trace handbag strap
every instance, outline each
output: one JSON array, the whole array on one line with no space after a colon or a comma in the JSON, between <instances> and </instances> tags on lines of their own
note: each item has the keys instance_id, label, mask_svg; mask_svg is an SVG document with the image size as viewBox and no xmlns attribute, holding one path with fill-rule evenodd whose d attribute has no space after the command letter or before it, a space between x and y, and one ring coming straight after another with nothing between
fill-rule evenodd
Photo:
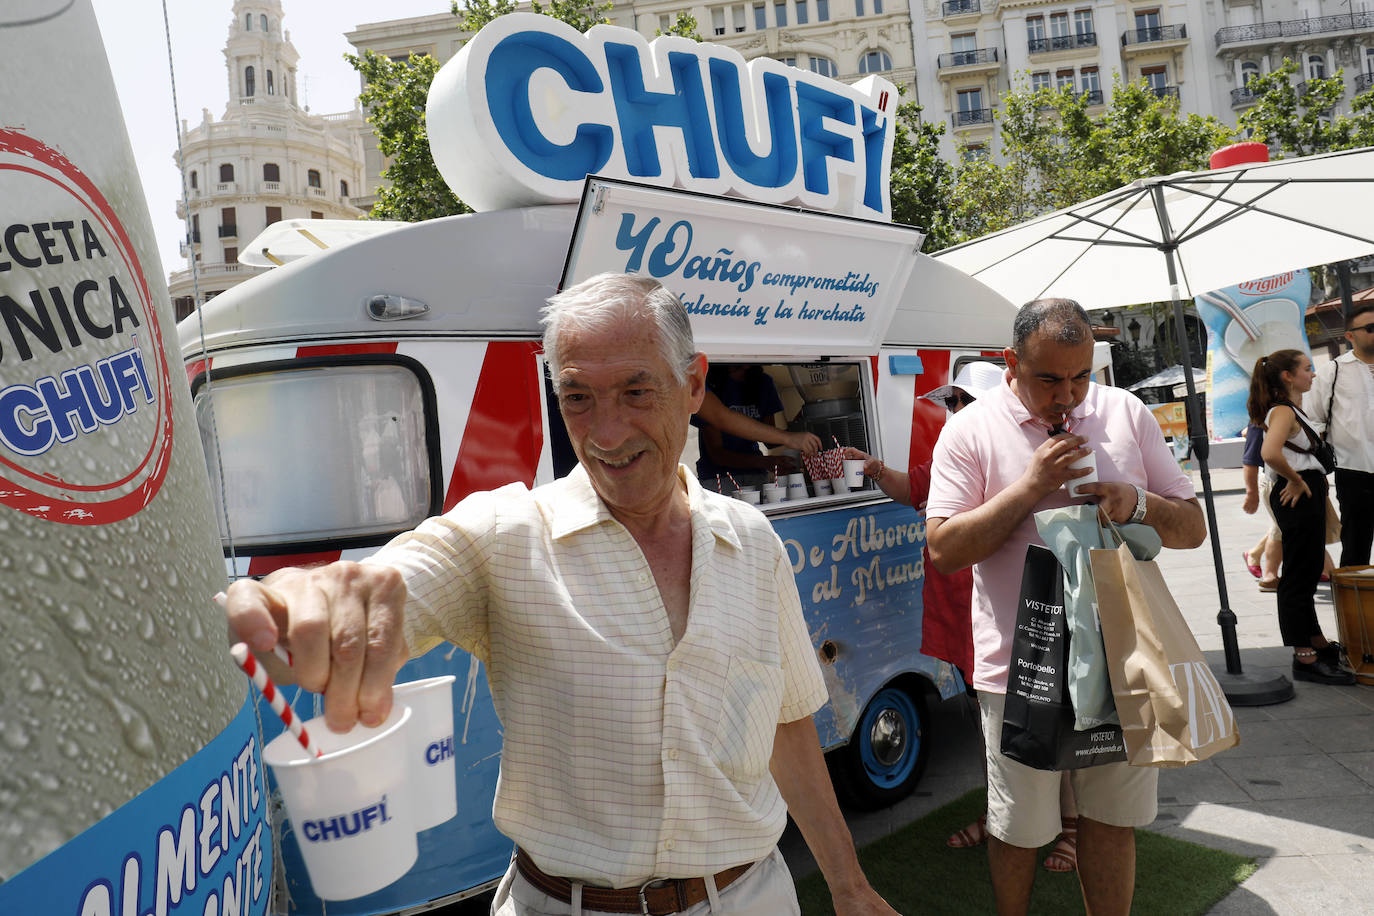
<instances>
[{"instance_id":1,"label":"handbag strap","mask_svg":"<svg viewBox=\"0 0 1374 916\"><path fill-rule=\"evenodd\" d=\"M1328 400L1326 417L1324 430L1322 436L1323 441L1329 441L1329 438L1333 423L1332 411L1334 403L1334 397L1339 374L1339 360L1332 360L1334 368Z\"/></svg>"},{"instance_id":2,"label":"handbag strap","mask_svg":"<svg viewBox=\"0 0 1374 916\"><path fill-rule=\"evenodd\" d=\"M1318 441L1323 441L1304 420L1300 409L1288 402L1278 402L1290 407L1294 412L1295 418L1308 439L1309 447L1302 447L1295 444L1290 440L1285 440L1283 446L1299 453L1315 456L1314 447Z\"/></svg>"}]
</instances>

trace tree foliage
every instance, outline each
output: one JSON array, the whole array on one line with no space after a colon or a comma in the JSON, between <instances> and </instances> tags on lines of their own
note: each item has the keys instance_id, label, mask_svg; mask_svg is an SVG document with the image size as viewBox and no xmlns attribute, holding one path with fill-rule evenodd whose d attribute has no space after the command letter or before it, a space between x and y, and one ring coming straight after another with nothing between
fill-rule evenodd
<instances>
[{"instance_id":1,"label":"tree foliage","mask_svg":"<svg viewBox=\"0 0 1374 916\"><path fill-rule=\"evenodd\" d=\"M546 6L535 0L531 0L530 10L535 14L548 15L565 23L584 33L595 25L609 23L608 13L613 9L613 0L592 0L588 3L575 0L553 0ZM516 11L518 5L517 0L466 0L461 4L456 0L452 0L450 10L458 20L459 29L470 32L476 32L483 26L502 15Z\"/></svg>"},{"instance_id":2,"label":"tree foliage","mask_svg":"<svg viewBox=\"0 0 1374 916\"><path fill-rule=\"evenodd\" d=\"M943 123L935 124L921 120L922 107L914 102L903 102L898 107L895 120L895 132L890 173L890 194L892 217L895 222L918 226L926 232L923 250L934 251L948 246L951 242L947 203L953 188L954 170L951 164L939 156L939 144L945 130Z\"/></svg>"},{"instance_id":3,"label":"tree foliage","mask_svg":"<svg viewBox=\"0 0 1374 916\"><path fill-rule=\"evenodd\" d=\"M1298 70L1298 63L1286 57L1280 66L1268 74L1254 78L1246 85L1255 96L1255 104L1239 117L1240 128L1249 130L1253 139L1277 148L1281 154L1302 156L1354 148L1374 144L1374 91L1366 90L1352 101L1350 115L1338 114L1333 111L1344 95L1343 70L1328 78L1314 78L1303 81L1301 93L1290 79Z\"/></svg>"},{"instance_id":4,"label":"tree foliage","mask_svg":"<svg viewBox=\"0 0 1374 916\"><path fill-rule=\"evenodd\" d=\"M997 114L1000 161L965 154L957 173L950 209L951 238L956 241L971 239L1086 200L1143 177L1206 168L1209 153L1233 140L1233 131L1214 117L1179 113L1177 97L1162 96L1141 82L1123 84L1116 80L1108 104L1100 114L1089 114L1087 95L1066 87L1058 89L1021 87L1002 98L1002 108Z\"/></svg>"}]
</instances>

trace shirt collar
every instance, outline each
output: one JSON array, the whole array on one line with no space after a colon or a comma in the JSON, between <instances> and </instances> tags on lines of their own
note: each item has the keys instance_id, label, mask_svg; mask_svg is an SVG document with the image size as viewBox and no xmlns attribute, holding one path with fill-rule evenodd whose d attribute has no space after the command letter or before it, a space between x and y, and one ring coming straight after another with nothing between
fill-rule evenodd
<instances>
[{"instance_id":1,"label":"shirt collar","mask_svg":"<svg viewBox=\"0 0 1374 916\"><path fill-rule=\"evenodd\" d=\"M547 502L552 518L550 525L551 535L556 540L604 522L615 521L608 507L596 492L583 466L579 463L567 476L548 488ZM708 498L695 476L680 464L677 470L679 478L685 485L694 526L701 522L717 538L738 549L742 549L742 542L729 516L728 504L719 499Z\"/></svg>"}]
</instances>

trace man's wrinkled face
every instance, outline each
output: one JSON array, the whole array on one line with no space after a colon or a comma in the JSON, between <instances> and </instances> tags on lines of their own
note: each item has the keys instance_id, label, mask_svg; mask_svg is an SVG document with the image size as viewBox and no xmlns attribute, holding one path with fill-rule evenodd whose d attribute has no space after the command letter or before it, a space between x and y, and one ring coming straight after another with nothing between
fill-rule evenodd
<instances>
[{"instance_id":1,"label":"man's wrinkled face","mask_svg":"<svg viewBox=\"0 0 1374 916\"><path fill-rule=\"evenodd\" d=\"M562 368L559 373L559 405L574 450L598 494L617 517L652 514L661 511L678 487L677 465L687 438L690 416L699 408L705 389L706 360L699 355L687 372L685 382L678 382L661 352L656 326L627 320L605 330L567 329L561 335Z\"/></svg>"},{"instance_id":2,"label":"man's wrinkled face","mask_svg":"<svg viewBox=\"0 0 1374 916\"><path fill-rule=\"evenodd\" d=\"M1067 414L1085 399L1092 373L1093 341L1089 338L1079 343L1067 344L1054 341L1050 335L1042 331L1031 335L1026 341L1020 354L1009 348L1003 353L1012 372L1017 396L1031 413L1052 428L1060 425Z\"/></svg>"}]
</instances>

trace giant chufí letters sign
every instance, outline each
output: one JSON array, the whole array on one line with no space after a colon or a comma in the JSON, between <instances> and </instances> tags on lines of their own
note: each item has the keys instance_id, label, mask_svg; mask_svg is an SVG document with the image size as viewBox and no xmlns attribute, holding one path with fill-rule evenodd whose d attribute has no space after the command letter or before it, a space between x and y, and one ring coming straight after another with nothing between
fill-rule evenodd
<instances>
[{"instance_id":1,"label":"giant chuf\u00ed letters sign","mask_svg":"<svg viewBox=\"0 0 1374 916\"><path fill-rule=\"evenodd\" d=\"M434 160L453 192L477 210L577 201L586 175L591 174L890 221L889 178L898 92L890 82L873 75L851 86L764 57L747 62L734 49L665 36L649 42L635 31L598 25L584 35L551 17L512 13L485 26L439 72L430 90L427 127Z\"/></svg>"}]
</instances>

